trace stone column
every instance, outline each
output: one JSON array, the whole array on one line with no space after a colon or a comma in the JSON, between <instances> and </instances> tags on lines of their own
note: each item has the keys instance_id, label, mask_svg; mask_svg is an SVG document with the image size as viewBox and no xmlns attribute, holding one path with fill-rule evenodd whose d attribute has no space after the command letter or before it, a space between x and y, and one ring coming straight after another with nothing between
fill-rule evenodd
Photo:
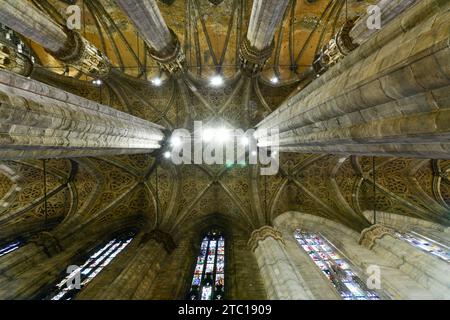
<instances>
[{"instance_id":1,"label":"stone column","mask_svg":"<svg viewBox=\"0 0 450 320\"><path fill-rule=\"evenodd\" d=\"M268 299L305 300L314 299L313 295L306 286L305 282L290 260L287 254L281 233L268 225L254 231L248 243L251 249L255 253L260 272L265 284Z\"/></svg>"},{"instance_id":2,"label":"stone column","mask_svg":"<svg viewBox=\"0 0 450 320\"><path fill-rule=\"evenodd\" d=\"M109 76L111 69L108 59L93 45L76 32L68 29L59 25L50 18L41 12L30 3L24 3L23 1L9 0L4 0L0 2L0 21L5 25L37 43L43 47L56 58L78 69L82 72L92 77L105 78Z\"/></svg>"},{"instance_id":3,"label":"stone column","mask_svg":"<svg viewBox=\"0 0 450 320\"><path fill-rule=\"evenodd\" d=\"M118 3L129 17L143 38L151 49L151 55L163 69L172 74L176 74L182 71L185 61L185 57L179 41L175 34L166 24L162 16L155 0L144 0L140 1L130 0L117 0Z\"/></svg>"},{"instance_id":4,"label":"stone column","mask_svg":"<svg viewBox=\"0 0 450 320\"><path fill-rule=\"evenodd\" d=\"M101 294L95 297L97 299L146 299L151 291L151 287L161 268L161 264L165 259L176 247L170 235L159 230L155 230L151 232L143 235L137 241L140 241L133 257L127 264L123 271L110 284Z\"/></svg>"},{"instance_id":5,"label":"stone column","mask_svg":"<svg viewBox=\"0 0 450 320\"><path fill-rule=\"evenodd\" d=\"M381 0L375 5L380 11L380 15L381 29L394 19L414 5L420 1L418 0ZM369 39L374 34L380 30L376 28L369 29L367 22L371 20L374 16L374 12L368 12L368 13L360 17L356 22L349 32L349 36L354 44L360 45Z\"/></svg>"},{"instance_id":6,"label":"stone column","mask_svg":"<svg viewBox=\"0 0 450 320\"><path fill-rule=\"evenodd\" d=\"M394 230L379 224L375 224L361 232L359 243L363 246L371 250L396 265L398 269L406 274L429 291L435 298L447 299L450 295L450 279L448 276L448 263L411 245L405 241L396 237Z\"/></svg>"},{"instance_id":7,"label":"stone column","mask_svg":"<svg viewBox=\"0 0 450 320\"><path fill-rule=\"evenodd\" d=\"M241 44L239 54L241 62L241 68L246 76L256 77L262 70L265 64L270 57L272 53L274 45L274 36L276 30L281 23L289 1L287 0L254 0L250 20L246 37Z\"/></svg>"},{"instance_id":8,"label":"stone column","mask_svg":"<svg viewBox=\"0 0 450 320\"><path fill-rule=\"evenodd\" d=\"M163 137L160 126L50 86L37 81L28 79L0 69L0 159L41 158L70 157L141 153L149 152L160 147L159 142Z\"/></svg>"},{"instance_id":9,"label":"stone column","mask_svg":"<svg viewBox=\"0 0 450 320\"><path fill-rule=\"evenodd\" d=\"M386 25L406 10L418 2L418 0L381 0L374 6L375 10L379 10L379 16L376 16L378 12L369 11L368 13L360 17L349 19L339 31L318 54L313 64L316 74L321 74L355 49L360 45L365 42L379 30L379 28L369 28L367 24L378 17L381 24L380 28Z\"/></svg>"},{"instance_id":10,"label":"stone column","mask_svg":"<svg viewBox=\"0 0 450 320\"><path fill-rule=\"evenodd\" d=\"M450 112L448 108L448 94L450 86L450 59L449 34L450 22L448 18L449 2L441 0L422 0L383 28L376 34L303 90L285 101L278 109L258 124L257 137L260 146L270 145L273 139L268 134L271 129L279 129L280 151L342 154L420 157L450 159Z\"/></svg>"}]
</instances>

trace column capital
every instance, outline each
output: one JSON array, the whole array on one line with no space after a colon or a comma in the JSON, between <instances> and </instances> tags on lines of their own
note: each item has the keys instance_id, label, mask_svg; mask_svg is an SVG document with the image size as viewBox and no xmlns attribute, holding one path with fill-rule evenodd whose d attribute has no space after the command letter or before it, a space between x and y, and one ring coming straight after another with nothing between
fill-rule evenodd
<instances>
[{"instance_id":1,"label":"column capital","mask_svg":"<svg viewBox=\"0 0 450 320\"><path fill-rule=\"evenodd\" d=\"M30 76L33 70L33 63L31 59L27 56L18 52L16 49L6 44L0 43L0 68L13 72L26 77Z\"/></svg>"},{"instance_id":2,"label":"column capital","mask_svg":"<svg viewBox=\"0 0 450 320\"><path fill-rule=\"evenodd\" d=\"M150 240L153 240L163 245L163 246L167 253L169 253L169 254L174 251L177 246L171 235L168 233L158 229L154 229L154 230L144 234L141 239L140 244L142 244L146 243Z\"/></svg>"},{"instance_id":3,"label":"column capital","mask_svg":"<svg viewBox=\"0 0 450 320\"><path fill-rule=\"evenodd\" d=\"M240 46L239 50L240 66L245 75L252 77L257 77L262 71L266 63L272 54L274 47L274 41L272 41L271 45L266 48L262 50L258 50L257 48L253 47L247 37L245 37Z\"/></svg>"},{"instance_id":4,"label":"column capital","mask_svg":"<svg viewBox=\"0 0 450 320\"><path fill-rule=\"evenodd\" d=\"M355 25L355 22L359 19L356 16L355 18L347 20L343 27L338 31L335 35L322 49L318 54L315 59L313 63L314 70L318 75L323 73L340 60L358 47L358 44L354 43L350 35L350 32Z\"/></svg>"},{"instance_id":5,"label":"column capital","mask_svg":"<svg viewBox=\"0 0 450 320\"><path fill-rule=\"evenodd\" d=\"M164 52L171 52L168 54L162 54L154 49L150 48L150 54L160 67L168 72L172 75L176 76L183 72L186 60L186 58L178 38L173 30L169 28L172 38L172 42Z\"/></svg>"},{"instance_id":6,"label":"column capital","mask_svg":"<svg viewBox=\"0 0 450 320\"><path fill-rule=\"evenodd\" d=\"M259 241L262 241L269 237L273 238L274 240L281 241L284 245L284 241L281 232L270 226L264 226L260 228L253 231L248 242L248 245L251 249L254 252L258 246Z\"/></svg>"},{"instance_id":7,"label":"column capital","mask_svg":"<svg viewBox=\"0 0 450 320\"><path fill-rule=\"evenodd\" d=\"M375 224L365 229L361 232L361 235L359 240L358 243L363 246L369 249L372 249L375 244L375 241L382 238L387 235L394 237L394 230L383 225L379 224Z\"/></svg>"},{"instance_id":8,"label":"column capital","mask_svg":"<svg viewBox=\"0 0 450 320\"><path fill-rule=\"evenodd\" d=\"M72 30L66 29L65 32L67 35L67 40L62 48L55 52L48 50L47 51L61 61L71 65L78 69L82 72L93 77L107 78L111 71L111 66L109 60L104 54L77 32Z\"/></svg>"}]
</instances>

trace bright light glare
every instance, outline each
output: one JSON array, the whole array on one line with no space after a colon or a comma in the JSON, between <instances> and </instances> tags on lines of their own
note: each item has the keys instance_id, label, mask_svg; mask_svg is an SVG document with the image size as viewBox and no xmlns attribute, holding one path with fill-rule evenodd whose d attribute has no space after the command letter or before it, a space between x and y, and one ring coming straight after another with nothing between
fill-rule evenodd
<instances>
[{"instance_id":1,"label":"bright light glare","mask_svg":"<svg viewBox=\"0 0 450 320\"><path fill-rule=\"evenodd\" d=\"M224 128L221 128L217 130L215 136L219 142L223 142L228 141L230 137L230 133L228 129Z\"/></svg>"},{"instance_id":2,"label":"bright light glare","mask_svg":"<svg viewBox=\"0 0 450 320\"><path fill-rule=\"evenodd\" d=\"M244 146L247 146L249 143L249 138L247 137L243 137L241 141Z\"/></svg>"},{"instance_id":3,"label":"bright light glare","mask_svg":"<svg viewBox=\"0 0 450 320\"><path fill-rule=\"evenodd\" d=\"M275 76L270 79L270 80L273 84L277 84L279 82L279 78Z\"/></svg>"},{"instance_id":4,"label":"bright light glare","mask_svg":"<svg viewBox=\"0 0 450 320\"><path fill-rule=\"evenodd\" d=\"M166 151L164 154L164 158L168 159L171 158L171 152L170 151Z\"/></svg>"},{"instance_id":5,"label":"bright light glare","mask_svg":"<svg viewBox=\"0 0 450 320\"><path fill-rule=\"evenodd\" d=\"M217 75L215 76L213 76L210 80L210 84L213 86L217 86L215 87L223 85L224 81L222 77L223 76Z\"/></svg>"},{"instance_id":6,"label":"bright light glare","mask_svg":"<svg viewBox=\"0 0 450 320\"><path fill-rule=\"evenodd\" d=\"M162 79L158 77L156 78L155 78L151 81L154 86L160 86L162 83Z\"/></svg>"},{"instance_id":7,"label":"bright light glare","mask_svg":"<svg viewBox=\"0 0 450 320\"><path fill-rule=\"evenodd\" d=\"M202 137L203 141L208 142L214 139L215 133L213 129L205 129L202 133Z\"/></svg>"},{"instance_id":8,"label":"bright light glare","mask_svg":"<svg viewBox=\"0 0 450 320\"><path fill-rule=\"evenodd\" d=\"M252 154L254 156L258 155L257 154L257 152L256 151L252 151L251 155Z\"/></svg>"},{"instance_id":9,"label":"bright light glare","mask_svg":"<svg viewBox=\"0 0 450 320\"><path fill-rule=\"evenodd\" d=\"M173 136L170 141L172 146L175 147L176 147L180 146L182 142L180 137L178 136Z\"/></svg>"},{"instance_id":10,"label":"bright light glare","mask_svg":"<svg viewBox=\"0 0 450 320\"><path fill-rule=\"evenodd\" d=\"M96 79L92 81L93 84L97 86L98 86L102 85L103 81L100 79Z\"/></svg>"}]
</instances>

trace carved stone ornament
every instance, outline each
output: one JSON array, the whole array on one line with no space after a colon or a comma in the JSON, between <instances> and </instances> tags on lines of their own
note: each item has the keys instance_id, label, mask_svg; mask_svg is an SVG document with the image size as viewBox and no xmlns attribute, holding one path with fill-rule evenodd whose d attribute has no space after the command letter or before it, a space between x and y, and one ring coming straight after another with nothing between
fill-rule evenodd
<instances>
[{"instance_id":1,"label":"carved stone ornament","mask_svg":"<svg viewBox=\"0 0 450 320\"><path fill-rule=\"evenodd\" d=\"M281 241L284 245L284 241L281 232L270 226L264 226L254 231L253 231L250 238L248 242L248 246L250 247L252 251L255 251L258 246L259 241L262 241L269 237L270 237L278 241Z\"/></svg>"},{"instance_id":2,"label":"carved stone ornament","mask_svg":"<svg viewBox=\"0 0 450 320\"><path fill-rule=\"evenodd\" d=\"M66 30L68 37L67 41L62 49L56 52L49 52L61 61L71 65L85 74L97 78L104 78L108 77L111 71L111 66L109 61L106 56L92 44L89 42L78 33L70 30Z\"/></svg>"},{"instance_id":3,"label":"carved stone ornament","mask_svg":"<svg viewBox=\"0 0 450 320\"><path fill-rule=\"evenodd\" d=\"M155 229L143 235L143 236L140 242L142 244L148 242L149 240L153 240L163 245L163 246L166 251L166 252L170 254L176 248L176 244L170 234L167 233L163 231L156 229Z\"/></svg>"},{"instance_id":4,"label":"carved stone ornament","mask_svg":"<svg viewBox=\"0 0 450 320\"><path fill-rule=\"evenodd\" d=\"M383 225L379 224L375 224L370 227L365 229L361 232L361 236L359 240L359 244L369 249L372 249L375 244L375 241L382 238L387 235L394 236L394 234L393 230Z\"/></svg>"},{"instance_id":5,"label":"carved stone ornament","mask_svg":"<svg viewBox=\"0 0 450 320\"><path fill-rule=\"evenodd\" d=\"M165 56L162 56L157 52L150 50L150 53L152 57L157 63L160 67L168 72L172 75L178 76L177 75L183 72L186 59L185 55L183 51L180 43L175 33L169 28L173 40L169 50L171 53Z\"/></svg>"},{"instance_id":6,"label":"carved stone ornament","mask_svg":"<svg viewBox=\"0 0 450 320\"><path fill-rule=\"evenodd\" d=\"M259 50L251 46L249 41L246 36L244 40L241 44L239 51L240 65L242 70L244 74L250 77L256 77L260 74L271 55L274 47L274 40L271 45L265 49Z\"/></svg>"}]
</instances>

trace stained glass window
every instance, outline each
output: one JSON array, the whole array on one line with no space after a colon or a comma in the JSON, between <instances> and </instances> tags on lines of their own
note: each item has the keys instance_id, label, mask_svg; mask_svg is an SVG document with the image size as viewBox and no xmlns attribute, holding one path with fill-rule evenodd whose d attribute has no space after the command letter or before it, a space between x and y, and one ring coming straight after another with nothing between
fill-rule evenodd
<instances>
[{"instance_id":1,"label":"stained glass window","mask_svg":"<svg viewBox=\"0 0 450 320\"><path fill-rule=\"evenodd\" d=\"M395 233L399 238L404 240L416 247L422 250L438 257L446 262L450 262L450 248L444 244L438 242L421 235L413 231L405 233Z\"/></svg>"},{"instance_id":2,"label":"stained glass window","mask_svg":"<svg viewBox=\"0 0 450 320\"><path fill-rule=\"evenodd\" d=\"M225 239L221 232L215 231L210 231L203 239L200 246L200 252L197 258L190 290L188 298L192 300L224 300L225 270Z\"/></svg>"},{"instance_id":3,"label":"stained glass window","mask_svg":"<svg viewBox=\"0 0 450 320\"><path fill-rule=\"evenodd\" d=\"M0 246L0 257L5 255L9 253L18 249L23 243L22 241L18 240L17 240L10 243L3 245L5 246Z\"/></svg>"},{"instance_id":4,"label":"stained glass window","mask_svg":"<svg viewBox=\"0 0 450 320\"><path fill-rule=\"evenodd\" d=\"M303 249L332 283L344 300L380 300L379 294L373 290L368 289L366 285L355 272L349 261L342 256L324 237L319 234L296 230L294 233L295 238Z\"/></svg>"},{"instance_id":5,"label":"stained glass window","mask_svg":"<svg viewBox=\"0 0 450 320\"><path fill-rule=\"evenodd\" d=\"M74 298L78 292L90 282L96 276L131 242L135 235L134 233L130 232L115 238L104 245L96 249L90 256L85 263L75 269L56 285L49 295L46 296L45 300L70 300ZM77 277L80 281L80 286L77 288L74 284L73 279Z\"/></svg>"}]
</instances>

